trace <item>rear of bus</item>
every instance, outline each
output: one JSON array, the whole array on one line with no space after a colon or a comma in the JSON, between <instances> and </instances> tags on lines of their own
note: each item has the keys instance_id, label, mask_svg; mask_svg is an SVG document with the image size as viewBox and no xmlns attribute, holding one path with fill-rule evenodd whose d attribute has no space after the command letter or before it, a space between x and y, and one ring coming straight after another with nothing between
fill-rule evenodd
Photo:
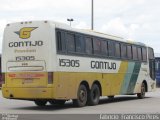
<instances>
[{"instance_id":1,"label":"rear of bus","mask_svg":"<svg viewBox=\"0 0 160 120\"><path fill-rule=\"evenodd\" d=\"M54 28L54 23L52 26L49 22L45 21L35 21L33 22L23 22L8 24L7 25L4 31L3 45L2 56L2 72L4 73L5 77L5 82L3 85L2 89L3 95L5 98L16 99L24 99L28 100L37 99L49 99L53 97L52 91L53 75L53 60L52 60L54 53L55 44L53 40L51 40L55 37L54 34L54 29L51 29L52 27Z\"/></svg>"}]
</instances>

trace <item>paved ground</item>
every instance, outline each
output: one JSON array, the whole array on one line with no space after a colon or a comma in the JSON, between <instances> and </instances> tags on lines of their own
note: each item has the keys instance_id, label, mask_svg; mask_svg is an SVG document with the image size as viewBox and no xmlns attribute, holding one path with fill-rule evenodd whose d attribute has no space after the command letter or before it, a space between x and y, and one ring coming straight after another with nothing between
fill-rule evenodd
<instances>
[{"instance_id":1,"label":"paved ground","mask_svg":"<svg viewBox=\"0 0 160 120\"><path fill-rule=\"evenodd\" d=\"M21 114L93 114L112 113L156 113L160 113L160 105L159 107L160 101L160 89L157 89L156 92L147 93L145 99L136 99L138 98L134 95L135 96L116 96L116 97L113 101L109 101L107 97L105 97L101 98L100 103L99 105L93 106L88 106L81 108L77 108L73 106L71 101L69 101L63 106L52 106L48 104L47 106L43 107L37 107L33 102L29 101L16 100L12 100L6 99L2 97L1 90L0 93L0 113L4 113Z\"/></svg>"}]
</instances>

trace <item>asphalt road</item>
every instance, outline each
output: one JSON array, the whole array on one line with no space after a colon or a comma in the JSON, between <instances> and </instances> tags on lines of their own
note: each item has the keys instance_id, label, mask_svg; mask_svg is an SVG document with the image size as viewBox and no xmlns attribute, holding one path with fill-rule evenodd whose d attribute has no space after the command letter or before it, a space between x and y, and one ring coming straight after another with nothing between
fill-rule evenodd
<instances>
[{"instance_id":1,"label":"asphalt road","mask_svg":"<svg viewBox=\"0 0 160 120\"><path fill-rule=\"evenodd\" d=\"M143 99L137 99L136 95L124 96L116 96L114 100L110 100L106 97L101 98L99 105L93 106L88 106L80 108L77 108L72 105L72 101L67 101L65 105L63 106L54 106L47 104L47 106L43 107L39 107L35 105L32 101L14 100L6 99L2 97L2 94L0 90L0 120L101 120L101 115L109 114L122 114L120 115L127 114L153 114L160 113L160 105L159 107L160 99L160 89L158 89L154 92L147 93L145 98ZM160 119L160 115L158 116L154 116L158 119L156 120ZM117 118L117 120L121 119L124 120L121 118ZM111 116L113 117L112 119L116 116ZM136 117L135 120L137 119ZM107 120L109 119L104 119Z\"/></svg>"},{"instance_id":2,"label":"asphalt road","mask_svg":"<svg viewBox=\"0 0 160 120\"><path fill-rule=\"evenodd\" d=\"M112 114L119 113L123 114L130 113L160 113L160 105L159 107L160 101L160 89L157 89L156 92L151 92L146 94L146 98L142 99L137 99L136 95L130 96L116 96L114 100L111 101L106 97L101 98L99 105L93 106L88 106L80 108L77 108L72 105L72 101L68 101L64 106L52 106L48 104L44 107L37 107L32 101L14 100L6 99L2 97L2 94L0 90L0 113L22 114L93 114L112 113Z\"/></svg>"}]
</instances>

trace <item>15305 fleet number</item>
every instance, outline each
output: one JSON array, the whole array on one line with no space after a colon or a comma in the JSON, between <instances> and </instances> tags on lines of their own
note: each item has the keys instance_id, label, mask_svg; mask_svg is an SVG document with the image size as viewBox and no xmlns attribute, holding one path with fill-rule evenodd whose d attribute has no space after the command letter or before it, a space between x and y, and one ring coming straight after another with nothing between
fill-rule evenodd
<instances>
[{"instance_id":1,"label":"15305 fleet number","mask_svg":"<svg viewBox=\"0 0 160 120\"><path fill-rule=\"evenodd\" d=\"M70 67L79 67L80 65L80 61L79 60L75 60L65 59L59 59L59 66Z\"/></svg>"}]
</instances>

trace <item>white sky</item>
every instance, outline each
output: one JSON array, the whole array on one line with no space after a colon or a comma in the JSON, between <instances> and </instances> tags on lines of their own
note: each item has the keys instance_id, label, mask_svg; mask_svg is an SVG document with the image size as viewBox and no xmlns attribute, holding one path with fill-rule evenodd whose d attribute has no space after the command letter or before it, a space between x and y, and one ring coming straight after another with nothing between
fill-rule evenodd
<instances>
[{"instance_id":1,"label":"white sky","mask_svg":"<svg viewBox=\"0 0 160 120\"><path fill-rule=\"evenodd\" d=\"M97 31L120 36L126 38L124 39L129 39L145 43L155 49L155 53L160 53L160 0L94 0L94 29ZM45 20L51 20L61 22L68 24L67 18L73 18L74 22L72 23L72 27L87 29L90 29L91 22L91 0L0 0L0 53L1 51L2 42L3 36L3 31L6 24L12 22L18 21Z\"/></svg>"}]
</instances>

